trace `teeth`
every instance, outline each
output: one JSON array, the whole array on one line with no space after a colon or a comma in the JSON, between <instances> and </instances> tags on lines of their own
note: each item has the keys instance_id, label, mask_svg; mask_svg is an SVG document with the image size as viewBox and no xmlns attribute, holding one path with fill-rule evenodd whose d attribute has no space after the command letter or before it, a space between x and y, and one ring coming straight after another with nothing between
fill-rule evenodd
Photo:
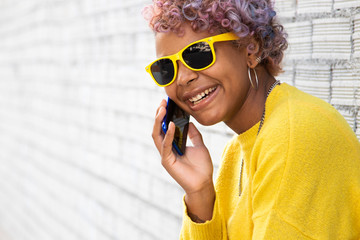
<instances>
[{"instance_id":1,"label":"teeth","mask_svg":"<svg viewBox=\"0 0 360 240\"><path fill-rule=\"evenodd\" d=\"M192 103L196 105L197 104L202 100L207 97L208 94L212 92L217 88L215 87L211 88L210 88L189 99Z\"/></svg>"}]
</instances>

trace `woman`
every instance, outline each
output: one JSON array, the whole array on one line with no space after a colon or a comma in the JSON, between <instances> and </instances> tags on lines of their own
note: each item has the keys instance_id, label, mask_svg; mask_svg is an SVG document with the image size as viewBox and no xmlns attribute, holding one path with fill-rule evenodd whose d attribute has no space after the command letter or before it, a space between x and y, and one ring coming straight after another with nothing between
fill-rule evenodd
<instances>
[{"instance_id":1,"label":"woman","mask_svg":"<svg viewBox=\"0 0 360 240\"><path fill-rule=\"evenodd\" d=\"M166 100L162 101L157 110L152 137L161 157L163 166L185 191L183 225L179 239L224 239L360 239L360 145L354 133L342 116L329 104L280 81L275 78L281 71L280 65L287 42L283 27L276 22L275 13L270 0L154 0L154 4L145 8L143 13L155 33L157 60L148 66L147 70L158 85L164 86L167 95L201 124L212 125L222 121L236 133L225 147L216 183L213 183L213 167L211 158L199 132L192 123L189 127L189 137L193 146L187 147L184 156L179 156L172 149L175 125L171 122L165 136L162 132L161 123L166 113Z\"/></svg>"}]
</instances>

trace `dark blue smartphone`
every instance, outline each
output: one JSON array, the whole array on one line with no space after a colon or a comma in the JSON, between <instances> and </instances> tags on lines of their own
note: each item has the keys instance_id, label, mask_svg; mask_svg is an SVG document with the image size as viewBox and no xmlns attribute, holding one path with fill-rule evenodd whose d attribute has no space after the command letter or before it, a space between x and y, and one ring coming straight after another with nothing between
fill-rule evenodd
<instances>
[{"instance_id":1,"label":"dark blue smartphone","mask_svg":"<svg viewBox=\"0 0 360 240\"><path fill-rule=\"evenodd\" d=\"M174 101L169 98L168 98L166 110L166 114L163 120L162 127L162 128L165 134L166 133L169 125L170 121L174 122L175 126L175 130L174 139L172 145L173 145L173 149L181 156L185 153L186 143L189 124L190 115L180 108Z\"/></svg>"}]
</instances>

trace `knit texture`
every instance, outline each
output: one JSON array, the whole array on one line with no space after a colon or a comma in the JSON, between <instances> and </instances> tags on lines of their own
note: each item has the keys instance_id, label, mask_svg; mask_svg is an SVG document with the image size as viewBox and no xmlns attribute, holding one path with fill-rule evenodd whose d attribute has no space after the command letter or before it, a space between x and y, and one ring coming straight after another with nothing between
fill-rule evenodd
<instances>
[{"instance_id":1,"label":"knit texture","mask_svg":"<svg viewBox=\"0 0 360 240\"><path fill-rule=\"evenodd\" d=\"M184 217L180 240L195 240L284 239L360 239L360 143L344 118L328 103L301 91L283 82L271 92L266 103L266 113L263 127L257 136L258 123L242 134L233 137L225 148L215 187L216 197L212 219L202 224L194 223L187 215L186 205L184 204ZM241 159L244 159L244 164L241 178L240 178ZM242 189L238 188L241 180Z\"/></svg>"}]
</instances>

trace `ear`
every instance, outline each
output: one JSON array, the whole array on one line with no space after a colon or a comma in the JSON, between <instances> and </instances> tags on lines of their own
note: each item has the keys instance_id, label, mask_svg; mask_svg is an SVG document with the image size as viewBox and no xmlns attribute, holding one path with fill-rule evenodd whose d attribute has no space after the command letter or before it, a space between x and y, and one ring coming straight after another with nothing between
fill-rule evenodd
<instances>
[{"instance_id":1,"label":"ear","mask_svg":"<svg viewBox=\"0 0 360 240\"><path fill-rule=\"evenodd\" d=\"M260 63L257 61L257 57L258 59L260 53L259 52L259 44L253 39L252 39L249 44L247 48L246 47L247 55L247 64L249 68L254 68Z\"/></svg>"}]
</instances>

